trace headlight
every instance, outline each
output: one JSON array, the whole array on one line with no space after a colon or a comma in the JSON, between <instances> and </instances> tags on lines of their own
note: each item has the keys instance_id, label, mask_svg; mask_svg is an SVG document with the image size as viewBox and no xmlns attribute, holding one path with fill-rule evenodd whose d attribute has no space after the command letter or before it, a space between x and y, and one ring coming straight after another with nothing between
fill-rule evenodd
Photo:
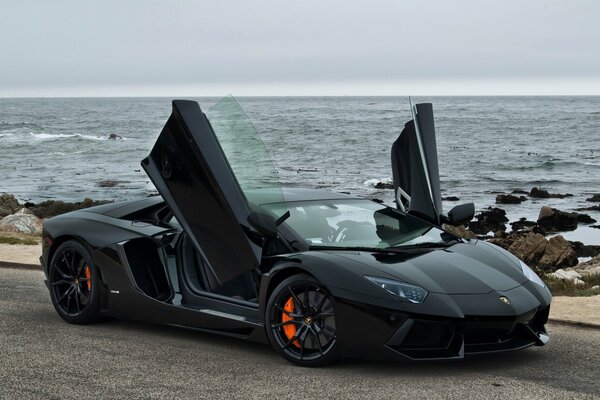
<instances>
[{"instance_id":1,"label":"headlight","mask_svg":"<svg viewBox=\"0 0 600 400\"><path fill-rule=\"evenodd\" d=\"M420 287L406 283L384 278L371 276L364 276L369 280L378 286L392 294L413 303L422 303L425 299L428 293L426 290Z\"/></svg>"},{"instance_id":2,"label":"headlight","mask_svg":"<svg viewBox=\"0 0 600 400\"><path fill-rule=\"evenodd\" d=\"M527 278L534 283L538 284L542 287L546 287L546 286L542 279L529 267L523 262L519 260L520 261L520 265L525 276Z\"/></svg>"}]
</instances>

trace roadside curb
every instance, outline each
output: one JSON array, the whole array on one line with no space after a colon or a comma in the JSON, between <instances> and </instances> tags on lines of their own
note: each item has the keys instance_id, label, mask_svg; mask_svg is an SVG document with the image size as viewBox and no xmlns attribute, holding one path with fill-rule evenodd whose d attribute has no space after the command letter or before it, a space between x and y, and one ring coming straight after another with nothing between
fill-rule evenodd
<instances>
[{"instance_id":1,"label":"roadside curb","mask_svg":"<svg viewBox=\"0 0 600 400\"><path fill-rule=\"evenodd\" d=\"M596 323L584 322L568 320L556 318L549 318L548 321L552 323L558 323L556 324L575 326L587 328L592 329L596 329L600 330L600 324Z\"/></svg>"},{"instance_id":2,"label":"roadside curb","mask_svg":"<svg viewBox=\"0 0 600 400\"><path fill-rule=\"evenodd\" d=\"M39 264L17 263L15 262L0 261L0 267L5 268L20 269L41 270L42 266Z\"/></svg>"}]
</instances>

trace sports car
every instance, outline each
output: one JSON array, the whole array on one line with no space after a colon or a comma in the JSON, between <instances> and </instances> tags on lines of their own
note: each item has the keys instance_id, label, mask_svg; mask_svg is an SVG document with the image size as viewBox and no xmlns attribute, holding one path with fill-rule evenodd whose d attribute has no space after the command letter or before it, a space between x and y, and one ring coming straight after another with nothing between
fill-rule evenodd
<instances>
[{"instance_id":1,"label":"sports car","mask_svg":"<svg viewBox=\"0 0 600 400\"><path fill-rule=\"evenodd\" d=\"M549 337L545 329L551 300L549 289L529 267L507 251L481 240L460 238L443 229L444 224L461 225L473 219L474 204L462 204L444 214L442 205L432 104L411 105L412 116L391 148L391 164L395 193L394 206L347 194L304 188L282 187L261 138L235 100L229 96L210 109L211 122L196 101L173 100L172 112L149 155L140 163L160 195L98 206L50 218L44 222L42 263L53 307L65 321L84 325L110 316L195 329L271 344L285 359L303 366L321 366L345 357L397 360L461 359L469 355L515 350L547 344Z\"/></svg>"}]
</instances>

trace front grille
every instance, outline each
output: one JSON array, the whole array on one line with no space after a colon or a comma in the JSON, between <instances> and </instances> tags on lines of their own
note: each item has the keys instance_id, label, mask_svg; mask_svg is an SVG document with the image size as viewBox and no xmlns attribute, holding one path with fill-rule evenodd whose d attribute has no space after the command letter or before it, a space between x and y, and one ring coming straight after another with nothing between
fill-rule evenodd
<instances>
[{"instance_id":1,"label":"front grille","mask_svg":"<svg viewBox=\"0 0 600 400\"><path fill-rule=\"evenodd\" d=\"M452 336L453 331L452 324L440 322L415 320L407 335L402 342L401 347L410 348L446 348Z\"/></svg>"},{"instance_id":2,"label":"front grille","mask_svg":"<svg viewBox=\"0 0 600 400\"><path fill-rule=\"evenodd\" d=\"M388 346L410 358L417 359L448 358L461 358L466 354L472 354L511 350L530 346L539 341L538 333L544 332L543 326L547 319L548 309L536 310L514 317L488 317L468 316L463 319L445 321L417 320L407 320L405 324L412 322L412 325L403 325L389 341Z\"/></svg>"}]
</instances>

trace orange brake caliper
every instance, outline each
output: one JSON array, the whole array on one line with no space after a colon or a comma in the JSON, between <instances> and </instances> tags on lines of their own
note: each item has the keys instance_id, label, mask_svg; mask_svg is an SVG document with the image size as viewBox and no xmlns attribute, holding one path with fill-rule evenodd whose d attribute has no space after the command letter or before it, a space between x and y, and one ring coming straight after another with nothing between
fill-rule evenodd
<instances>
[{"instance_id":1,"label":"orange brake caliper","mask_svg":"<svg viewBox=\"0 0 600 400\"><path fill-rule=\"evenodd\" d=\"M91 290L92 283L91 280L91 271L89 265L86 265L84 269L85 276L87 281L87 286L88 290Z\"/></svg>"},{"instance_id":2,"label":"orange brake caliper","mask_svg":"<svg viewBox=\"0 0 600 400\"><path fill-rule=\"evenodd\" d=\"M284 333L288 340L292 338L296 333L296 328L295 324L284 324L283 329ZM295 307L293 298L291 296L286 302L284 306L284 310L288 313L294 312ZM286 314L282 312L282 322L286 322L294 319ZM300 348L300 344L298 340L296 340L293 343L296 347Z\"/></svg>"}]
</instances>

